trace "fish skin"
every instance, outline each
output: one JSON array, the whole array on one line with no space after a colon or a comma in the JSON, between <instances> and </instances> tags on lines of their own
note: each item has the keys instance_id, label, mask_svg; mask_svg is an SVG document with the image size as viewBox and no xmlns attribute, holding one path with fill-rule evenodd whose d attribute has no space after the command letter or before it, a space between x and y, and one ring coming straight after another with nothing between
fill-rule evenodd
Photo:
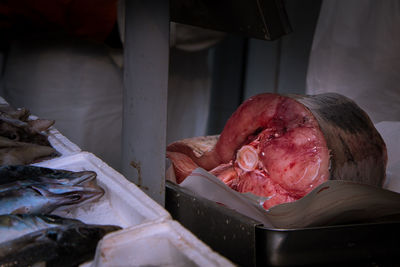
<instances>
[{"instance_id":1,"label":"fish skin","mask_svg":"<svg viewBox=\"0 0 400 267\"><path fill-rule=\"evenodd\" d=\"M96 188L97 186L94 176L90 175L88 176L84 175L86 176L79 177L72 180L64 179L59 179L55 180L44 177L35 177L30 179L20 180L13 182L5 184L0 184L0 192L11 190L16 190L24 187L33 186L38 186L49 185L49 186L53 184L57 186L79 186L91 188Z\"/></svg>"},{"instance_id":2,"label":"fish skin","mask_svg":"<svg viewBox=\"0 0 400 267\"><path fill-rule=\"evenodd\" d=\"M22 165L8 165L6 166L0 166L0 185L5 184L12 183L18 181L33 181L50 183L54 183L74 185L79 185L83 183L96 178L97 174L92 171L83 171L77 172L58 169L54 169L42 167Z\"/></svg>"},{"instance_id":3,"label":"fish skin","mask_svg":"<svg viewBox=\"0 0 400 267\"><path fill-rule=\"evenodd\" d=\"M45 135L41 134L41 132L46 130L56 122L53 120L42 119L30 120L29 118L30 114L29 110L25 109L15 109L8 105L0 105L0 135L8 138L15 141L26 142L41 145L47 146L51 146L47 139Z\"/></svg>"},{"instance_id":4,"label":"fish skin","mask_svg":"<svg viewBox=\"0 0 400 267\"><path fill-rule=\"evenodd\" d=\"M0 165L20 165L29 164L43 158L48 157L54 157L60 154L53 148L49 146L40 145L36 144L15 141L2 136L0 136Z\"/></svg>"},{"instance_id":5,"label":"fish skin","mask_svg":"<svg viewBox=\"0 0 400 267\"><path fill-rule=\"evenodd\" d=\"M32 132L39 133L46 130L52 126L56 122L53 120L41 119L38 119L34 120L28 120L27 122Z\"/></svg>"},{"instance_id":6,"label":"fish skin","mask_svg":"<svg viewBox=\"0 0 400 267\"><path fill-rule=\"evenodd\" d=\"M60 179L56 180L43 177L39 177L35 179L31 179L19 180L6 184L0 184L0 192L3 192L9 190L14 190L25 187L30 186L34 186L38 185L49 184L69 186L92 186L92 184L96 184L95 180L94 180L91 175L90 177L85 179L86 180L80 179L76 179L75 182L70 180L64 179Z\"/></svg>"},{"instance_id":7,"label":"fish skin","mask_svg":"<svg viewBox=\"0 0 400 267\"><path fill-rule=\"evenodd\" d=\"M330 151L330 179L337 180L348 180L372 185L381 187L386 179L387 149L385 144L379 133L375 128L367 113L360 108L355 102L344 96L334 93L327 93L318 95L310 96L290 95L290 97L301 103L310 110L318 122L323 133Z\"/></svg>"},{"instance_id":8,"label":"fish skin","mask_svg":"<svg viewBox=\"0 0 400 267\"><path fill-rule=\"evenodd\" d=\"M36 263L41 262L45 262L47 267L55 266L59 267L70 266L76 266L86 261L93 259L98 241L106 234L121 229L119 226L105 225L94 225L76 224L78 225L61 226L37 231L23 236L0 244L0 266L14 267L15 266L31 266Z\"/></svg>"},{"instance_id":9,"label":"fish skin","mask_svg":"<svg viewBox=\"0 0 400 267\"><path fill-rule=\"evenodd\" d=\"M39 119L33 120L30 119L30 112L24 108L16 109L8 105L1 104L0 107L0 165L17 164L29 164L45 158L59 156L59 154L51 145L46 135L42 133L54 124L54 120Z\"/></svg>"},{"instance_id":10,"label":"fish skin","mask_svg":"<svg viewBox=\"0 0 400 267\"><path fill-rule=\"evenodd\" d=\"M39 145L47 146L51 146L45 135L41 134L38 130L44 130L44 125L40 125L40 122L35 123L31 123L25 122L15 119L5 117L0 114L0 135L14 141L24 142L31 143ZM52 123L47 123L48 126L54 124L53 120ZM31 127L32 124L35 127Z\"/></svg>"},{"instance_id":11,"label":"fish skin","mask_svg":"<svg viewBox=\"0 0 400 267\"><path fill-rule=\"evenodd\" d=\"M80 204L81 205L85 203L99 199L104 194L104 190L100 187L92 183L90 186L73 186L53 184L45 184L42 183L38 184L30 185L17 188L13 187L9 190L0 191L0 214L42 214L49 213L62 206L67 206Z\"/></svg>"},{"instance_id":12,"label":"fish skin","mask_svg":"<svg viewBox=\"0 0 400 267\"><path fill-rule=\"evenodd\" d=\"M65 218L55 215L50 215L40 214L36 215L28 214L5 214L0 216L0 243L10 240L15 239L26 234L40 230L52 227L56 227L64 225L79 224L84 224L80 220L74 219Z\"/></svg>"},{"instance_id":13,"label":"fish skin","mask_svg":"<svg viewBox=\"0 0 400 267\"><path fill-rule=\"evenodd\" d=\"M27 120L30 115L30 111L24 108L18 108L16 109L11 106L8 104L0 104L0 114L3 114L3 116L7 116L11 118L18 119L23 121Z\"/></svg>"}]
</instances>

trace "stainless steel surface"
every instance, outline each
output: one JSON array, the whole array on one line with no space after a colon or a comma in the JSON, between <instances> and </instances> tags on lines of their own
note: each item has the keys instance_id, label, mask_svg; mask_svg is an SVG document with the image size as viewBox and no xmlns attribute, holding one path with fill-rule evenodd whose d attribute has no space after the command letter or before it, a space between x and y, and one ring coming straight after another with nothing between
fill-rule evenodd
<instances>
[{"instance_id":1,"label":"stainless steel surface","mask_svg":"<svg viewBox=\"0 0 400 267\"><path fill-rule=\"evenodd\" d=\"M195 195L191 192L167 181L166 208L175 220L179 221L183 226L191 231L214 250L240 266L400 266L400 259L397 254L400 249L399 237L400 233L400 222L396 218L386 221L374 223L354 224L297 229L272 229L263 227L256 221L214 202Z\"/></svg>"},{"instance_id":2,"label":"stainless steel surface","mask_svg":"<svg viewBox=\"0 0 400 267\"><path fill-rule=\"evenodd\" d=\"M206 200L202 197L193 195L190 191L182 189L178 186L170 182L167 182L166 197L166 208L171 214L173 218L177 220L200 239L210 246L211 248L232 261L241 266L256 266L256 261L255 226L260 223L214 202Z\"/></svg>"},{"instance_id":3,"label":"stainless steel surface","mask_svg":"<svg viewBox=\"0 0 400 267\"><path fill-rule=\"evenodd\" d=\"M163 0L154 0L148 1L130 0L125 2L125 14L126 18L125 27L124 60L124 85L123 108L122 151L122 171L125 176L139 186L143 191L160 204L164 206L165 192L165 158L166 136L167 106L168 73L169 55L169 1Z\"/></svg>"},{"instance_id":4,"label":"stainless steel surface","mask_svg":"<svg viewBox=\"0 0 400 267\"><path fill-rule=\"evenodd\" d=\"M398 238L400 232L400 221L395 222L387 222L343 225L313 228L296 229L290 230L269 229L257 226L256 231L257 263L263 263L256 266L381 266L400 266L400 260L397 253L400 249Z\"/></svg>"}]
</instances>

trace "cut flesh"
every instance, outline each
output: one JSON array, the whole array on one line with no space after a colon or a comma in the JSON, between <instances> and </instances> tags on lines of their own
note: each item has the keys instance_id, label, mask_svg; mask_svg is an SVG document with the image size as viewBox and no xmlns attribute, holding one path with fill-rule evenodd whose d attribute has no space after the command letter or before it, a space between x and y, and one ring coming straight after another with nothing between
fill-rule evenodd
<instances>
[{"instance_id":1,"label":"cut flesh","mask_svg":"<svg viewBox=\"0 0 400 267\"><path fill-rule=\"evenodd\" d=\"M385 177L385 170L387 158L385 144L365 112L360 109L354 102L338 94L328 94L313 96L283 96L275 94L262 94L253 97L243 103L234 113L228 121L215 146L201 155L194 155L188 147L178 142L172 144L166 149L171 152L184 154L189 164L172 159L175 169L183 169L178 166L189 166L192 170L198 166L210 171L230 187L240 192L250 192L259 196L268 197L264 204L266 209L278 204L297 200L328 179L343 179L381 186ZM183 180L191 170L186 169L185 176L178 179Z\"/></svg>"}]
</instances>

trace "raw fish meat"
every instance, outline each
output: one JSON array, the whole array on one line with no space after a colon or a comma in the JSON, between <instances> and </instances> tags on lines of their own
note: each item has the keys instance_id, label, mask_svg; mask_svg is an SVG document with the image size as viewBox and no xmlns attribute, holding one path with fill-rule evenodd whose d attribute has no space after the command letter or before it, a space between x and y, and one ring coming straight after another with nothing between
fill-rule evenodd
<instances>
[{"instance_id":1,"label":"raw fish meat","mask_svg":"<svg viewBox=\"0 0 400 267\"><path fill-rule=\"evenodd\" d=\"M278 204L295 201L303 197L319 185L330 179L348 180L382 187L384 181L387 159L386 145L367 114L351 100L341 95L332 93L311 96L291 95L284 96L276 94L266 93L252 97L243 103L230 117L217 141L201 151L196 151L191 143L186 140L174 142L167 147L167 155L172 161L178 183L182 182L193 169L201 167L209 171L235 190L241 192L248 192L268 198L264 203L264 208L267 209Z\"/></svg>"}]
</instances>

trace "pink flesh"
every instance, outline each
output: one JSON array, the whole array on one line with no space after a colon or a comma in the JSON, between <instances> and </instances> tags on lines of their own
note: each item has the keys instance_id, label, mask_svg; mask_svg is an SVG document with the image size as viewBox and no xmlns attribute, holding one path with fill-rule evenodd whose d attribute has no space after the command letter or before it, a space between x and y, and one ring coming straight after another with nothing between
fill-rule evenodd
<instances>
[{"instance_id":1,"label":"pink flesh","mask_svg":"<svg viewBox=\"0 0 400 267\"><path fill-rule=\"evenodd\" d=\"M177 164L180 172L178 181L183 181L189 171L197 166L203 167L218 177L231 188L240 192L250 192L256 195L270 198L263 204L266 209L278 204L297 200L307 194L314 188L329 179L329 153L325 139L314 116L307 108L293 99L274 94L267 93L255 96L244 102L235 112L227 122L214 149L206 153L200 158L195 157L188 147L177 145L168 146L171 151L180 151L187 156L184 164L175 161L176 155L168 156L173 160L176 170Z\"/></svg>"},{"instance_id":2,"label":"pink flesh","mask_svg":"<svg viewBox=\"0 0 400 267\"><path fill-rule=\"evenodd\" d=\"M294 201L309 193L312 189L325 181L329 179L329 154L324 137L315 119L308 109L294 100L277 96L273 100L268 93L268 100L272 100L272 105L265 105L261 115L248 113L249 109L239 108L226 124L235 129L226 127L216 147L222 153L221 158L229 156L233 159L230 164L224 164L225 171L219 174L215 171L218 167L211 171L232 188L240 192L250 192L259 196L270 197L263 205L267 209L277 204ZM221 147L221 143L229 144L228 140L244 140L236 155L230 156L231 150ZM247 129L253 129L251 118L257 122L262 129L260 133L253 135L248 133ZM237 127L243 127L248 137L243 139L242 132ZM241 118L237 123L234 118ZM258 99L252 102L258 104ZM256 151L258 158L253 155ZM261 116L263 122L259 121Z\"/></svg>"},{"instance_id":3,"label":"pink flesh","mask_svg":"<svg viewBox=\"0 0 400 267\"><path fill-rule=\"evenodd\" d=\"M167 156L173 163L173 164L176 180L178 184L182 182L192 171L198 167L191 159L191 158L186 155L182 153L176 152L171 152L167 151Z\"/></svg>"}]
</instances>

